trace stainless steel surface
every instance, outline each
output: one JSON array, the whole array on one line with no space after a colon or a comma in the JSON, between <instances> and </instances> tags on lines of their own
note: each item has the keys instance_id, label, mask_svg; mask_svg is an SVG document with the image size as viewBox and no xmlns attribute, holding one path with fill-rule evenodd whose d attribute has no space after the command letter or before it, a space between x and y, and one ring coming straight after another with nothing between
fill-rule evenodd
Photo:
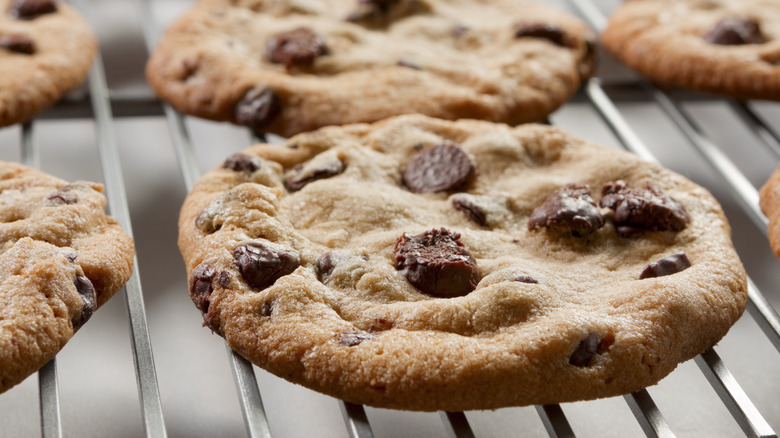
<instances>
[{"instance_id":1,"label":"stainless steel surface","mask_svg":"<svg viewBox=\"0 0 780 438\"><path fill-rule=\"evenodd\" d=\"M757 207L756 190L780 161L780 107L777 103L737 102L689 93L654 89L604 55L600 75L551 118L551 122L584 138L615 148L626 148L649 161L657 161L708 188L723 205L734 231L734 242L751 276L749 310L716 349L686 363L656 386L634 394L597 401L481 412L413 413L370 408L341 402L283 381L251 365L229 350L226 358L224 341L201 326L201 317L187 296L183 265L176 247L176 223L180 202L202 172L255 140L242 128L184 117L155 99L143 80L144 61L162 30L193 1L75 0L98 32L102 54L93 67L87 86L28 125L0 129L0 159L20 161L69 180L84 179L104 182L111 212L135 238L138 252L135 275L122 292L103 307L58 356L56 362L0 397L0 437L38 436L185 437L235 436L326 437L661 436L773 436L780 427L780 370L779 270L766 241L766 220ZM550 2L579 14L596 28L602 28L618 0L560 0Z\"/></svg>"}]
</instances>

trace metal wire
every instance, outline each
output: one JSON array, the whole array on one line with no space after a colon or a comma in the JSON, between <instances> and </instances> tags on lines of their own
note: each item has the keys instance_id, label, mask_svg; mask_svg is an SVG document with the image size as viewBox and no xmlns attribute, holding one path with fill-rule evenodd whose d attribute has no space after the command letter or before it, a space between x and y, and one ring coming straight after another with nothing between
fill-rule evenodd
<instances>
[{"instance_id":1,"label":"metal wire","mask_svg":"<svg viewBox=\"0 0 780 438\"><path fill-rule=\"evenodd\" d=\"M646 390L641 390L634 393L623 396L632 412L647 436L653 438L671 438L675 436L663 417L649 394Z\"/></svg>"},{"instance_id":2,"label":"metal wire","mask_svg":"<svg viewBox=\"0 0 780 438\"><path fill-rule=\"evenodd\" d=\"M550 404L552 405L535 406L537 413L542 421L545 428L548 434L551 438L563 438L576 437L559 404Z\"/></svg>"}]
</instances>

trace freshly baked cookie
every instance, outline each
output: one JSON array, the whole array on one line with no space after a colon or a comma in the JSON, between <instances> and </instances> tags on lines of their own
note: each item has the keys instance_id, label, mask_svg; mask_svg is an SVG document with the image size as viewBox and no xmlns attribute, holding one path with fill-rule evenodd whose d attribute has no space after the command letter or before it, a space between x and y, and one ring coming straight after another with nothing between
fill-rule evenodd
<instances>
[{"instance_id":1,"label":"freshly baked cookie","mask_svg":"<svg viewBox=\"0 0 780 438\"><path fill-rule=\"evenodd\" d=\"M257 132L269 132L287 136L328 125L376 121L393 115L419 113L446 119L475 118L514 124L541 120L563 103L594 70L593 35L583 23L555 9L526 0L310 0L306 1L202 0L166 32L147 65L147 77L158 94L184 113L248 126Z\"/></svg>"},{"instance_id":2,"label":"freshly baked cookie","mask_svg":"<svg viewBox=\"0 0 780 438\"><path fill-rule=\"evenodd\" d=\"M761 189L759 193L760 197L760 207L769 219L768 231L770 244L776 256L780 258L780 166L770 177Z\"/></svg>"},{"instance_id":3,"label":"freshly baked cookie","mask_svg":"<svg viewBox=\"0 0 780 438\"><path fill-rule=\"evenodd\" d=\"M418 410L462 410L582 400L627 393L658 382L679 364L718 342L745 309L747 276L731 244L729 227L718 203L707 191L674 173L630 154L586 143L555 128L537 125L510 126L479 121L446 121L408 114L370 125L330 127L290 138L284 146L258 145L233 156L200 179L181 209L179 243L187 268L191 298L204 315L204 325L224 337L233 350L274 374L319 391L354 402L383 407Z\"/></svg>"},{"instance_id":4,"label":"freshly baked cookie","mask_svg":"<svg viewBox=\"0 0 780 438\"><path fill-rule=\"evenodd\" d=\"M87 74L97 47L95 38L87 23L69 5L53 0L0 0L0 127L26 121L42 110L52 105L65 94L83 82Z\"/></svg>"},{"instance_id":5,"label":"freshly baked cookie","mask_svg":"<svg viewBox=\"0 0 780 438\"><path fill-rule=\"evenodd\" d=\"M132 240L113 219L105 215L106 202L99 184L84 182L67 183L57 178L16 163L0 162L0 393L19 383L50 360L97 309L121 288L129 278L133 266L134 248Z\"/></svg>"},{"instance_id":6,"label":"freshly baked cookie","mask_svg":"<svg viewBox=\"0 0 780 438\"><path fill-rule=\"evenodd\" d=\"M775 0L633 0L624 2L615 12L602 36L603 45L625 64L662 85L682 87L726 95L739 99L761 99L780 100L780 3Z\"/></svg>"}]
</instances>

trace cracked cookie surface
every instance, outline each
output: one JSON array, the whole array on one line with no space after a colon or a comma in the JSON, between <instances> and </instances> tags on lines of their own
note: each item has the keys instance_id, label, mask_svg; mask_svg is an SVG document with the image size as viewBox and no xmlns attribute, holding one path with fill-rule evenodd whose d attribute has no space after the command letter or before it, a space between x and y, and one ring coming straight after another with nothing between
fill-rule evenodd
<instances>
[{"instance_id":1,"label":"cracked cookie surface","mask_svg":"<svg viewBox=\"0 0 780 438\"><path fill-rule=\"evenodd\" d=\"M349 401L383 407L417 410L464 410L573 401L627 393L654 384L683 362L716 343L743 312L746 298L746 274L731 244L730 229L719 205L707 191L674 173L630 154L590 144L552 127L531 125L517 127L474 121L450 122L412 114L369 124L325 128L290 138L284 145L257 145L231 157L199 180L181 208L179 243L187 268L191 296L211 331L225 337L230 347L256 364L288 380ZM421 191L404 176L411 166L415 175L433 168ZM291 177L299 181L300 169L323 176L289 188L284 182ZM451 172L441 172L431 160L457 163Z\"/></svg>"},{"instance_id":2,"label":"cracked cookie surface","mask_svg":"<svg viewBox=\"0 0 780 438\"><path fill-rule=\"evenodd\" d=\"M80 85L86 77L97 47L97 42L89 26L73 8L62 2L51 0L0 0L0 127L26 121L53 104L68 92Z\"/></svg>"},{"instance_id":3,"label":"cracked cookie surface","mask_svg":"<svg viewBox=\"0 0 780 438\"><path fill-rule=\"evenodd\" d=\"M134 255L134 246L131 239L105 211L106 202L101 185L82 181L70 183L16 163L0 162L0 393L11 388L39 369L59 352L79 328L83 326L94 312L121 288L130 277Z\"/></svg>"},{"instance_id":4,"label":"cracked cookie surface","mask_svg":"<svg viewBox=\"0 0 780 438\"><path fill-rule=\"evenodd\" d=\"M659 84L721 94L738 99L757 99L780 100L780 3L773 0L631 0L623 3L612 16L601 38L605 48L627 65Z\"/></svg>"},{"instance_id":5,"label":"cracked cookie surface","mask_svg":"<svg viewBox=\"0 0 780 438\"><path fill-rule=\"evenodd\" d=\"M525 0L412 0L378 1L352 0L262 1L203 0L168 29L147 65L147 76L155 91L182 112L210 119L238 123L259 132L269 132L287 136L329 125L377 121L393 115L420 113L444 119L475 118L514 124L541 120L567 100L594 70L593 34L581 21L545 5Z\"/></svg>"}]
</instances>

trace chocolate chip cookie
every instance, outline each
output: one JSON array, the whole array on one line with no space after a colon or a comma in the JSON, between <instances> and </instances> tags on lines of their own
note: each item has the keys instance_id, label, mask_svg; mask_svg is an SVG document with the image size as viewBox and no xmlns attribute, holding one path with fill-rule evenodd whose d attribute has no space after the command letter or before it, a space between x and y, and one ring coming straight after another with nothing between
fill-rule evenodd
<instances>
[{"instance_id":1,"label":"chocolate chip cookie","mask_svg":"<svg viewBox=\"0 0 780 438\"><path fill-rule=\"evenodd\" d=\"M768 231L770 244L776 256L780 259L780 166L770 177L759 192L760 198L760 207L769 219Z\"/></svg>"},{"instance_id":2,"label":"chocolate chip cookie","mask_svg":"<svg viewBox=\"0 0 780 438\"><path fill-rule=\"evenodd\" d=\"M383 407L416 410L468 410L591 399L626 393L654 384L683 362L716 343L742 314L746 298L746 275L730 241L730 229L719 205L707 191L671 171L624 152L589 144L552 127L537 125L510 126L481 121L449 121L408 114L376 123L324 128L290 138L283 146L258 145L232 156L197 182L181 209L179 243L187 268L190 295L209 329L226 338L229 346L256 364L288 380L349 401Z\"/></svg>"},{"instance_id":3,"label":"chocolate chip cookie","mask_svg":"<svg viewBox=\"0 0 780 438\"><path fill-rule=\"evenodd\" d=\"M780 3L774 0L635 0L624 2L615 12L602 36L603 45L625 64L658 83L667 86L681 87L730 96L737 99L759 99L780 100Z\"/></svg>"},{"instance_id":4,"label":"chocolate chip cookie","mask_svg":"<svg viewBox=\"0 0 780 438\"><path fill-rule=\"evenodd\" d=\"M96 40L88 24L69 5L53 0L0 0L0 127L26 121L42 110L50 106L84 81L97 48Z\"/></svg>"},{"instance_id":5,"label":"chocolate chip cookie","mask_svg":"<svg viewBox=\"0 0 780 438\"><path fill-rule=\"evenodd\" d=\"M101 185L82 181L70 183L16 163L0 162L0 282L0 392L6 391L39 369L57 353L94 312L121 288L129 278L133 266L134 246L130 237L104 211L106 204Z\"/></svg>"},{"instance_id":6,"label":"chocolate chip cookie","mask_svg":"<svg viewBox=\"0 0 780 438\"><path fill-rule=\"evenodd\" d=\"M166 32L147 65L147 78L158 94L184 113L244 125L259 133L268 132L288 136L328 125L375 121L394 115L417 113L447 119L472 118L515 124L541 120L567 100L594 70L593 35L584 24L560 11L526 0L327 0L258 2L254 1L201 0Z\"/></svg>"}]
</instances>

